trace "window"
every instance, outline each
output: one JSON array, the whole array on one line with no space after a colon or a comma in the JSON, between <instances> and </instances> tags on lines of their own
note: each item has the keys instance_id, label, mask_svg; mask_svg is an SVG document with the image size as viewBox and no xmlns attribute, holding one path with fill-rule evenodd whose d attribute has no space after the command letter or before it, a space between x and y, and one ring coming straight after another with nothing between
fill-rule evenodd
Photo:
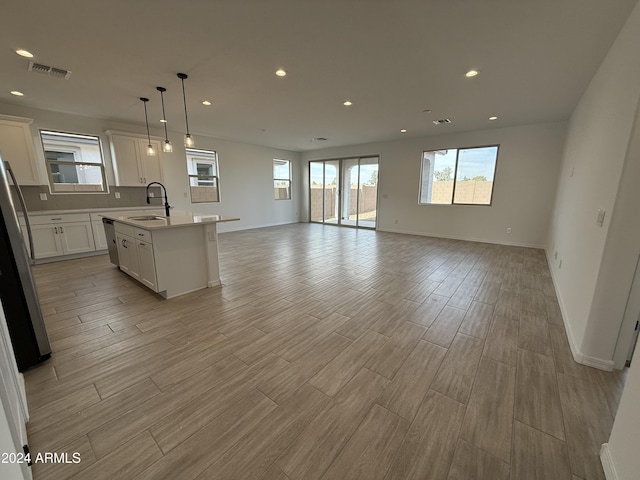
<instances>
[{"instance_id":1,"label":"window","mask_svg":"<svg viewBox=\"0 0 640 480\"><path fill-rule=\"evenodd\" d=\"M274 190L275 200L291 200L291 162L286 160L274 159L273 164Z\"/></svg>"},{"instance_id":2,"label":"window","mask_svg":"<svg viewBox=\"0 0 640 480\"><path fill-rule=\"evenodd\" d=\"M495 171L499 146L494 146L426 151L422 153L419 204L491 205Z\"/></svg>"},{"instance_id":3,"label":"window","mask_svg":"<svg viewBox=\"0 0 640 480\"><path fill-rule=\"evenodd\" d=\"M191 203L200 203L219 202L220 198L218 172L218 164L217 155L215 151L193 149L187 148L186 152L191 198Z\"/></svg>"},{"instance_id":4,"label":"window","mask_svg":"<svg viewBox=\"0 0 640 480\"><path fill-rule=\"evenodd\" d=\"M57 132L41 130L40 134L42 142L50 187L52 193L89 193L106 192L106 180L101 148L99 138L95 136Z\"/></svg>"}]
</instances>

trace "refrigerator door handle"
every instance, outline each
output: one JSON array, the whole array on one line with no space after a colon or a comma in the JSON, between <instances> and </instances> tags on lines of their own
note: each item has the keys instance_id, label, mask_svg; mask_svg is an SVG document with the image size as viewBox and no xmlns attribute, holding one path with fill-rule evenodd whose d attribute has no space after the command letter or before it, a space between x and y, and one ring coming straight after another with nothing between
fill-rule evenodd
<instances>
[{"instance_id":1,"label":"refrigerator door handle","mask_svg":"<svg viewBox=\"0 0 640 480\"><path fill-rule=\"evenodd\" d=\"M30 262L33 264L35 261L35 255L33 242L33 238L30 224L25 200L22 192L12 169L9 167L7 171L11 177L14 185L16 189L21 206L22 210L24 213L25 222L27 231L27 235L29 240L29 250Z\"/></svg>"}]
</instances>

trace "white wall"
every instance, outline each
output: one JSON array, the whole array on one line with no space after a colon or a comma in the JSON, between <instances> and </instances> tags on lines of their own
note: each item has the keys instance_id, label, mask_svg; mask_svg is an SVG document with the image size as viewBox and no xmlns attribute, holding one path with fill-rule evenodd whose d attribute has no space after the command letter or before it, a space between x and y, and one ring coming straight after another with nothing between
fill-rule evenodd
<instances>
[{"instance_id":1,"label":"white wall","mask_svg":"<svg viewBox=\"0 0 640 480\"><path fill-rule=\"evenodd\" d=\"M640 90L640 58L637 54L637 47L640 42L640 7L636 7L587 89L570 119L550 237L547 243L547 255L551 260L558 251L558 259L550 263L570 341L576 360L602 367L611 367L614 349L640 246L637 191L637 169L630 164L638 161L638 150L630 157L629 147ZM597 209L604 209L607 213L603 227L596 225ZM623 168L627 169L629 185L620 185Z\"/></svg>"},{"instance_id":2,"label":"white wall","mask_svg":"<svg viewBox=\"0 0 640 480\"><path fill-rule=\"evenodd\" d=\"M220 225L220 231L224 231L298 222L299 200L302 192L300 182L292 181L292 200L274 200L272 164L274 158L292 160L292 179L300 178L300 154L296 152L195 135L196 148L216 150L218 154L221 197L221 203L206 204L190 202L186 160L181 132L169 131L169 135L174 147L173 153L161 153L165 183L171 205L182 210L189 210L240 217L240 221ZM116 122L0 103L0 114L19 116L35 119L31 126L41 180L47 178L38 130L43 129L98 135L101 140L108 184L115 185L108 136L103 132L110 130L147 134L144 125L132 125ZM164 132L158 128L150 133L164 138ZM78 195L78 208L85 208L82 203L82 195Z\"/></svg>"},{"instance_id":3,"label":"white wall","mask_svg":"<svg viewBox=\"0 0 640 480\"><path fill-rule=\"evenodd\" d=\"M507 244L541 247L545 246L558 176L565 131L565 123L554 123L505 128L495 128L471 132L317 150L303 153L302 158L303 181L308 185L308 161L313 160L373 154L380 154L378 230L390 231ZM420 163L423 151L459 147L500 144L492 206L417 205L420 176ZM303 196L302 218L307 219L309 213L308 196ZM513 228L510 235L506 233L507 226Z\"/></svg>"}]
</instances>

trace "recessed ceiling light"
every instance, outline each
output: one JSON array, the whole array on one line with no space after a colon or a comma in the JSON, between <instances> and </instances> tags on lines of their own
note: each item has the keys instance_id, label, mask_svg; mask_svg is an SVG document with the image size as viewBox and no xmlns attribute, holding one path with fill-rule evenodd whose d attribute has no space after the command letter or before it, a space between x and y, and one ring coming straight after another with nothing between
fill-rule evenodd
<instances>
[{"instance_id":1,"label":"recessed ceiling light","mask_svg":"<svg viewBox=\"0 0 640 480\"><path fill-rule=\"evenodd\" d=\"M278 69L275 73L277 76L282 77L286 76L287 74L287 72L283 69Z\"/></svg>"},{"instance_id":2,"label":"recessed ceiling light","mask_svg":"<svg viewBox=\"0 0 640 480\"><path fill-rule=\"evenodd\" d=\"M491 121L496 120L499 118L496 116L490 116L488 119Z\"/></svg>"},{"instance_id":3,"label":"recessed ceiling light","mask_svg":"<svg viewBox=\"0 0 640 480\"><path fill-rule=\"evenodd\" d=\"M406 129L402 129L401 128L400 133L405 133L408 131Z\"/></svg>"},{"instance_id":4,"label":"recessed ceiling light","mask_svg":"<svg viewBox=\"0 0 640 480\"><path fill-rule=\"evenodd\" d=\"M206 100L202 101L202 104L206 106L209 106L213 103L209 102L211 101Z\"/></svg>"},{"instance_id":5,"label":"recessed ceiling light","mask_svg":"<svg viewBox=\"0 0 640 480\"><path fill-rule=\"evenodd\" d=\"M10 93L15 96L24 96L24 93L21 92L16 90L12 90Z\"/></svg>"},{"instance_id":6,"label":"recessed ceiling light","mask_svg":"<svg viewBox=\"0 0 640 480\"><path fill-rule=\"evenodd\" d=\"M352 104L352 102L348 100L342 103L344 104L342 105L347 106L351 106Z\"/></svg>"},{"instance_id":7,"label":"recessed ceiling light","mask_svg":"<svg viewBox=\"0 0 640 480\"><path fill-rule=\"evenodd\" d=\"M430 113L433 111L430 109L425 109L421 111L424 113Z\"/></svg>"},{"instance_id":8,"label":"recessed ceiling light","mask_svg":"<svg viewBox=\"0 0 640 480\"><path fill-rule=\"evenodd\" d=\"M34 56L32 53L26 50L22 49L19 49L15 50L15 53L23 57L29 58L33 58Z\"/></svg>"},{"instance_id":9,"label":"recessed ceiling light","mask_svg":"<svg viewBox=\"0 0 640 480\"><path fill-rule=\"evenodd\" d=\"M471 77L475 77L479 72L475 70L469 70L465 75L465 76L470 78Z\"/></svg>"},{"instance_id":10,"label":"recessed ceiling light","mask_svg":"<svg viewBox=\"0 0 640 480\"><path fill-rule=\"evenodd\" d=\"M160 123L167 123L167 120L165 119L160 119Z\"/></svg>"}]
</instances>

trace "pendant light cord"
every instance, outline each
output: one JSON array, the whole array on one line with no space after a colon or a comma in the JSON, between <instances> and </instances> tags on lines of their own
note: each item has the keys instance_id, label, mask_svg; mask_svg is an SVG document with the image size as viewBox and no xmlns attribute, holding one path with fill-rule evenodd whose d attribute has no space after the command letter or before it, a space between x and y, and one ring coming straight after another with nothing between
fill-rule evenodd
<instances>
[{"instance_id":1,"label":"pendant light cord","mask_svg":"<svg viewBox=\"0 0 640 480\"><path fill-rule=\"evenodd\" d=\"M141 98L141 99L143 102L145 114L146 130L147 128L148 143L149 147L151 145L150 138L149 128L147 111L147 107L146 105L148 101L149 100L145 98Z\"/></svg>"},{"instance_id":2,"label":"pendant light cord","mask_svg":"<svg viewBox=\"0 0 640 480\"><path fill-rule=\"evenodd\" d=\"M165 141L168 141L167 124L165 110L163 95L165 89L161 87L157 87L161 94L162 113L163 115L165 135Z\"/></svg>"},{"instance_id":3,"label":"pendant light cord","mask_svg":"<svg viewBox=\"0 0 640 480\"><path fill-rule=\"evenodd\" d=\"M189 135L189 131L188 118L187 112L186 99L184 83L184 79L187 78L187 75L183 73L179 73L178 76L181 80L182 84L183 99L185 115L186 130L186 134Z\"/></svg>"}]
</instances>

